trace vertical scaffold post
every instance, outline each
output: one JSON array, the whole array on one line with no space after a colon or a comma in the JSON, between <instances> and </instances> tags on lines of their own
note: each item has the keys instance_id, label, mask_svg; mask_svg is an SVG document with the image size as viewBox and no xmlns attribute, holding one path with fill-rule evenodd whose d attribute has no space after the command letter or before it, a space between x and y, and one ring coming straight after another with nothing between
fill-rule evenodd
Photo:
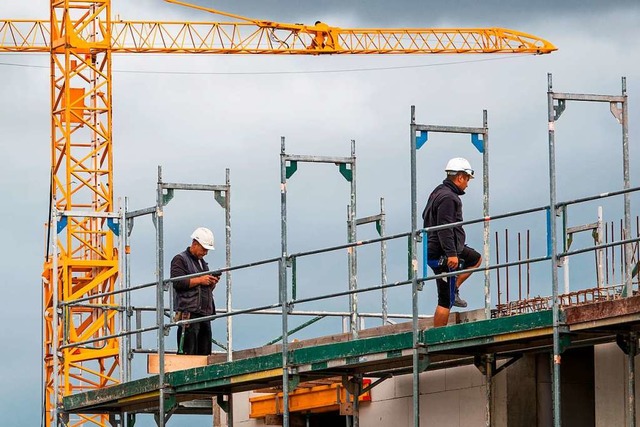
<instances>
[{"instance_id":1,"label":"vertical scaffold post","mask_svg":"<svg viewBox=\"0 0 640 427\"><path fill-rule=\"evenodd\" d=\"M230 172L229 168L225 168L225 196L224 200L225 218L225 237L226 261L225 263L227 268L231 268L231 197ZM229 314L226 322L227 332L226 330L227 340L227 361L231 362L233 359L232 318ZM225 273L226 285L226 308L228 314L232 313L232 274L230 270ZM228 399L227 426L233 427L233 394L229 393Z\"/></svg>"},{"instance_id":2,"label":"vertical scaffold post","mask_svg":"<svg viewBox=\"0 0 640 427\"><path fill-rule=\"evenodd\" d=\"M231 199L230 190L230 171L227 167L225 170L225 176L226 192L224 201L225 215L225 231L226 239L225 244L226 248L226 267L231 268L231 208L230 204ZM226 307L227 313L232 313L232 275L230 270L225 273L226 285ZM233 357L232 334L232 316L227 316L227 329L226 333L227 337L227 361L232 361Z\"/></svg>"},{"instance_id":3,"label":"vertical scaffold post","mask_svg":"<svg viewBox=\"0 0 640 427\"><path fill-rule=\"evenodd\" d=\"M624 190L631 188L630 182L629 159L628 124L628 100L626 84L626 78L622 77L621 81L622 89L622 99L620 116L613 115L618 119L622 126L623 171ZM624 272L625 276L624 296L630 296L633 294L632 285L632 260L633 256L632 245L629 243L625 245L625 268ZM630 193L624 193L624 234L623 239L631 239L631 222ZM617 107L617 103L611 101L610 106L613 113Z\"/></svg>"},{"instance_id":4,"label":"vertical scaffold post","mask_svg":"<svg viewBox=\"0 0 640 427\"><path fill-rule=\"evenodd\" d=\"M350 191L349 219L349 238L348 236L349 243L355 243L357 239L356 224L357 213L356 206L356 168L355 145L355 140L351 140L351 166L350 187ZM349 295L350 305L350 329L354 339L358 337L358 332L360 328L358 314L358 297L355 292ZM357 288L357 251L356 247L349 247L349 291L355 291Z\"/></svg>"},{"instance_id":5,"label":"vertical scaffold post","mask_svg":"<svg viewBox=\"0 0 640 427\"><path fill-rule=\"evenodd\" d=\"M122 296L122 305L124 308L123 317L124 315L122 330L129 332L132 330L132 317L133 313L131 305L131 297L129 289L131 285L130 250L130 242L129 244L130 232L129 222L127 219L127 214L129 207L129 202L128 197L124 197L124 201L121 219L121 246L120 253L123 254L120 258L120 270L124 276L123 287L125 291ZM121 348L121 365L123 368L121 374L124 383L131 381L132 369L132 335L127 335L123 338L124 344ZM122 427L133 427L131 421L134 414L122 413Z\"/></svg>"},{"instance_id":6,"label":"vertical scaffold post","mask_svg":"<svg viewBox=\"0 0 640 427\"><path fill-rule=\"evenodd\" d=\"M489 142L488 119L487 110L483 110L483 139L482 143L483 167L483 215L485 219L483 230L483 245L484 253L483 253L485 269L484 274L484 286L485 302L484 307L486 320L491 317L491 313L490 309L491 305L490 278L489 263L490 265L490 237L489 204ZM490 399L490 389L488 392ZM490 411L489 413L489 423L490 421Z\"/></svg>"},{"instance_id":7,"label":"vertical scaffold post","mask_svg":"<svg viewBox=\"0 0 640 427\"><path fill-rule=\"evenodd\" d=\"M552 76L550 72L548 75L548 129L549 151L549 171L550 193L550 211L548 216L550 237L549 255L551 256L552 282L552 300L553 334L552 385L553 413L553 423L554 427L561 427L560 377L561 369L561 353L560 348L559 325L558 282L557 237L557 224L556 176L555 153L555 113L552 80Z\"/></svg>"},{"instance_id":8,"label":"vertical scaffold post","mask_svg":"<svg viewBox=\"0 0 640 427\"><path fill-rule=\"evenodd\" d=\"M122 243L122 248L121 253L123 253L121 270L124 274L124 299L123 303L125 311L125 323L123 330L130 332L132 330L131 323L133 314L131 308L131 297L129 289L131 285L130 250L130 242L129 244L130 232L129 223L126 217L129 207L129 200L127 196L124 199L124 208L121 221ZM130 382L132 372L131 368L132 348L131 343L132 335L127 335L124 339L125 343L124 348L122 362L121 362L124 367L124 382Z\"/></svg>"},{"instance_id":9,"label":"vertical scaffold post","mask_svg":"<svg viewBox=\"0 0 640 427\"><path fill-rule=\"evenodd\" d=\"M53 324L56 328L59 323L59 265L58 228L59 224L58 211L54 200L52 204L51 223L50 225L52 238L51 247L52 273L51 277L53 293L52 294L52 311ZM53 385L54 389L53 396L54 401L51 406L53 413L46 415L58 425L59 419L59 406L61 398L60 391L60 383L59 368L60 364L59 351L59 339L52 339L53 370Z\"/></svg>"},{"instance_id":10,"label":"vertical scaffold post","mask_svg":"<svg viewBox=\"0 0 640 427\"><path fill-rule=\"evenodd\" d=\"M410 270L412 285L412 304L413 360L412 369L413 379L412 384L413 420L413 427L420 427L420 413L419 360L418 309L417 255L417 196L416 145L416 137L415 106L411 105L411 110L410 133L410 148L411 156L410 160L411 174L411 241L409 247L409 257L411 264Z\"/></svg>"},{"instance_id":11,"label":"vertical scaffold post","mask_svg":"<svg viewBox=\"0 0 640 427\"><path fill-rule=\"evenodd\" d=\"M282 317L282 373L283 407L282 411L283 419L283 427L289 427L289 383L288 360L288 324L287 279L287 236L286 179L287 181L286 168L285 138L281 137L280 171L281 173L281 255L279 263L279 301L281 305Z\"/></svg>"},{"instance_id":12,"label":"vertical scaffold post","mask_svg":"<svg viewBox=\"0 0 640 427\"><path fill-rule=\"evenodd\" d=\"M387 249L386 240L380 241L381 270L381 285L387 285ZM384 198L380 198L380 209L379 232L380 237L384 237L386 232L386 219ZM387 325L388 304L387 297L387 288L382 288L382 324Z\"/></svg>"},{"instance_id":13,"label":"vertical scaffold post","mask_svg":"<svg viewBox=\"0 0 640 427\"><path fill-rule=\"evenodd\" d=\"M484 219L483 242L483 249L484 263L486 268L484 272L484 288L485 300L484 304L485 318L490 318L490 309L491 303L489 266L490 250L490 240L489 191L490 187L489 180L489 138L487 110L483 110L483 127L472 127L450 126L414 124L414 132L420 132L420 137L416 144L416 150L421 148L428 140L428 132L439 133L466 134L470 135L472 144L483 157L483 213ZM423 243L423 249L427 247L426 239ZM423 266L426 276L427 266Z\"/></svg>"},{"instance_id":14,"label":"vertical scaffold post","mask_svg":"<svg viewBox=\"0 0 640 427\"><path fill-rule=\"evenodd\" d=\"M379 236L381 237L385 237L385 221L384 198L380 198L380 213L375 215L359 218L355 220L355 227L367 224L374 223ZM386 285L387 281L386 258L386 240L380 240L380 253L381 275L381 284ZM387 322L388 317L387 298L387 289L383 287L382 292L381 319L384 326Z\"/></svg>"},{"instance_id":15,"label":"vertical scaffold post","mask_svg":"<svg viewBox=\"0 0 640 427\"><path fill-rule=\"evenodd\" d=\"M281 230L282 250L279 269L280 302L282 306L283 348L283 406L283 425L288 425L289 421L288 405L289 375L287 362L288 344L288 323L287 319L288 313L292 309L295 298L289 303L288 298L288 290L287 269L290 265L287 246L287 180L297 171L298 163L324 163L337 165L340 173L350 184L350 205L347 210L349 219L348 226L348 240L351 244L356 242L355 221L356 207L355 140L351 140L351 157L290 155L285 152L285 138L281 136L281 152L280 157L281 179ZM348 255L349 290L353 292L349 295L350 312L350 327L353 337L357 339L359 326L357 310L357 297L355 293L357 286L356 276L357 272L357 264L354 248L349 248Z\"/></svg>"},{"instance_id":16,"label":"vertical scaffold post","mask_svg":"<svg viewBox=\"0 0 640 427\"><path fill-rule=\"evenodd\" d=\"M635 357L637 353L638 338L637 333L631 332L629 338L629 351L627 355L628 371L628 427L636 427L636 398ZM623 151L623 165L624 189L630 189L629 156L628 127L628 100L626 84L626 77L622 77L621 81L623 98L621 116ZM633 256L631 244L625 244L625 296L629 296L633 295L632 282L632 268ZM622 239L627 239L631 238L631 231L630 194L625 192L624 199L624 221L625 235ZM610 108L614 108L613 102Z\"/></svg>"},{"instance_id":17,"label":"vertical scaffold post","mask_svg":"<svg viewBox=\"0 0 640 427\"><path fill-rule=\"evenodd\" d=\"M158 330L157 333L158 357L159 362L158 373L159 401L157 423L158 427L165 427L165 370L164 321L164 259L163 224L163 207L164 203L163 198L162 173L162 168L158 165L157 199L156 204L156 277L157 282L156 291L156 318Z\"/></svg>"},{"instance_id":18,"label":"vertical scaffold post","mask_svg":"<svg viewBox=\"0 0 640 427\"><path fill-rule=\"evenodd\" d=\"M417 194L416 151L428 141L428 132L442 133L465 134L470 135L472 145L483 155L483 211L484 219L483 242L483 252L485 267L489 266L490 249L489 206L489 156L488 143L489 137L487 111L483 109L483 127L444 126L415 124L415 107L411 106L411 176L412 230L416 233L412 238L412 242L410 246L410 256L412 264L411 274L414 274L413 280L417 285L417 243L419 236L417 232ZM491 302L490 291L490 279L489 270L485 268L484 277L484 289L485 299L484 306L485 318L490 318L490 306ZM491 400L488 401L487 418L490 424ZM426 257L427 239L423 240L423 257ZM417 329L417 295L416 298L416 310L414 322ZM427 276L427 266L423 265L424 276ZM420 132L420 138L418 143L416 132ZM414 339L419 339L416 332ZM490 388L487 392L490 397ZM419 356L414 355L418 361ZM421 286L415 289L420 290Z\"/></svg>"}]
</instances>

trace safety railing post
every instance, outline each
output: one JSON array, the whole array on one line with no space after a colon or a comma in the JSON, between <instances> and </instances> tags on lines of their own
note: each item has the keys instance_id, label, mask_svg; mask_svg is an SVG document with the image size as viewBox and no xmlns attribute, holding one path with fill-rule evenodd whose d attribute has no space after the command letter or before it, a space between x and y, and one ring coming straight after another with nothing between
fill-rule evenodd
<instances>
[{"instance_id":1,"label":"safety railing post","mask_svg":"<svg viewBox=\"0 0 640 427\"><path fill-rule=\"evenodd\" d=\"M413 427L420 427L420 397L419 376L420 372L419 367L419 342L418 319L419 312L418 307L417 257L417 240L418 236L417 231L417 184L416 153L417 149L416 140L415 106L411 106L410 131L410 154L411 176L411 233L409 249L409 256L411 263L410 274L410 278L412 285L412 307L413 357L412 372L413 379L412 390L413 416Z\"/></svg>"},{"instance_id":2,"label":"safety railing post","mask_svg":"<svg viewBox=\"0 0 640 427\"><path fill-rule=\"evenodd\" d=\"M288 323L287 268L287 208L286 204L287 200L287 191L286 186L287 174L286 167L285 138L281 136L281 152L280 157L281 185L281 257L279 263L279 299L282 309L282 374L283 406L282 412L283 418L283 427L290 427L289 412L289 392L288 351Z\"/></svg>"},{"instance_id":3,"label":"safety railing post","mask_svg":"<svg viewBox=\"0 0 640 427\"><path fill-rule=\"evenodd\" d=\"M157 332L158 357L159 362L158 373L159 401L157 421L158 427L165 427L165 411L165 371L164 312L164 259L163 222L163 208L164 204L163 197L162 174L162 168L158 165L158 179L157 188L156 211L155 217L156 221L156 277L157 281L156 294L156 320L158 329Z\"/></svg>"},{"instance_id":4,"label":"safety railing post","mask_svg":"<svg viewBox=\"0 0 640 427\"><path fill-rule=\"evenodd\" d=\"M552 277L552 301L553 335L552 380L553 422L554 427L561 427L561 401L560 388L561 358L559 330L558 276L557 241L557 216L556 185L555 144L555 128L556 110L554 107L554 101L552 83L552 77L550 73L548 75L548 122L549 156L550 208L548 217L549 223L548 229L549 234Z\"/></svg>"}]
</instances>

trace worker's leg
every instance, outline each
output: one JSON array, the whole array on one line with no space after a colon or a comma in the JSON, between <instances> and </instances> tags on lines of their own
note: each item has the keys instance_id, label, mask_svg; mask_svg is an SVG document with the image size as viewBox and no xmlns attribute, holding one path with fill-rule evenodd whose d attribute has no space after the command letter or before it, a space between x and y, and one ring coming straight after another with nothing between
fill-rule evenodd
<instances>
[{"instance_id":1,"label":"worker's leg","mask_svg":"<svg viewBox=\"0 0 640 427\"><path fill-rule=\"evenodd\" d=\"M192 323L184 326L182 332L184 334L183 347L183 354L190 355L198 354L197 351L197 338L200 326L200 323Z\"/></svg>"},{"instance_id":2,"label":"worker's leg","mask_svg":"<svg viewBox=\"0 0 640 427\"><path fill-rule=\"evenodd\" d=\"M197 347L197 354L202 355L210 355L212 347L212 338L211 321L205 321L200 324L200 328L199 333L197 339L198 342Z\"/></svg>"},{"instance_id":3,"label":"worker's leg","mask_svg":"<svg viewBox=\"0 0 640 427\"><path fill-rule=\"evenodd\" d=\"M462 252L459 256L460 259L464 260L464 269L470 269L479 267L482 261L482 259L479 253L473 249L467 246L465 246ZM469 278L472 273L468 272L457 275L456 284L457 289Z\"/></svg>"},{"instance_id":4,"label":"worker's leg","mask_svg":"<svg viewBox=\"0 0 640 427\"><path fill-rule=\"evenodd\" d=\"M434 316L434 327L446 326L448 322L448 319L450 311L450 295L449 284L447 280L443 279L437 279L436 281L438 292L438 304L435 311Z\"/></svg>"},{"instance_id":5,"label":"worker's leg","mask_svg":"<svg viewBox=\"0 0 640 427\"><path fill-rule=\"evenodd\" d=\"M450 309L441 306L437 306L434 315L434 327L438 327L445 326L447 325L450 311Z\"/></svg>"}]
</instances>

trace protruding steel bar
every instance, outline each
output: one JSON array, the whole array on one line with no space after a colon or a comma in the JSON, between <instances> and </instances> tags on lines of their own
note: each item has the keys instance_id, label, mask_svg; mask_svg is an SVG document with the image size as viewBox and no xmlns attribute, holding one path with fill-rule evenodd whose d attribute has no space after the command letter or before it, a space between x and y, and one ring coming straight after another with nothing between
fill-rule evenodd
<instances>
[{"instance_id":1,"label":"protruding steel bar","mask_svg":"<svg viewBox=\"0 0 640 427\"><path fill-rule=\"evenodd\" d=\"M500 306L501 304L501 284L500 269L499 267L496 271L497 279L497 305ZM495 233L496 256L496 263L498 264L500 263L499 240L499 235L497 230Z\"/></svg>"},{"instance_id":2,"label":"protruding steel bar","mask_svg":"<svg viewBox=\"0 0 640 427\"><path fill-rule=\"evenodd\" d=\"M526 298L529 299L530 297L530 263L527 263L526 266L527 285L527 289ZM530 231L531 230L527 229L526 248L526 258L530 260Z\"/></svg>"},{"instance_id":3,"label":"protruding steel bar","mask_svg":"<svg viewBox=\"0 0 640 427\"><path fill-rule=\"evenodd\" d=\"M510 297L510 270L508 266L505 270L506 274L505 286L506 290L506 303L508 304L511 302ZM504 236L505 242L505 263L509 264L509 240L508 229L505 228L505 232Z\"/></svg>"},{"instance_id":4,"label":"protruding steel bar","mask_svg":"<svg viewBox=\"0 0 640 427\"><path fill-rule=\"evenodd\" d=\"M518 265L518 299L522 301L522 265ZM522 252L521 233L519 232L517 233L518 251L518 261L522 261Z\"/></svg>"},{"instance_id":5,"label":"protruding steel bar","mask_svg":"<svg viewBox=\"0 0 640 427\"><path fill-rule=\"evenodd\" d=\"M605 278L606 284L612 283L609 280L609 251L608 247L605 251L606 256L605 259ZM604 224L605 242L609 242L609 231L608 222L605 222Z\"/></svg>"},{"instance_id":6,"label":"protruding steel bar","mask_svg":"<svg viewBox=\"0 0 640 427\"><path fill-rule=\"evenodd\" d=\"M595 254L596 258L597 284L599 288L604 286L604 259L606 255L604 250L600 249ZM597 235L596 244L602 244L604 235L603 211L603 207L599 205L597 212Z\"/></svg>"}]
</instances>

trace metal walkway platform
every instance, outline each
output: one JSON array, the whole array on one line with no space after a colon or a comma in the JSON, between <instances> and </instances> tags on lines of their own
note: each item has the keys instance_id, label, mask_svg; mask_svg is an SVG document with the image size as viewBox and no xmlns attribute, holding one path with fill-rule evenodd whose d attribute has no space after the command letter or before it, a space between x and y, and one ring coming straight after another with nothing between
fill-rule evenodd
<instances>
[{"instance_id":1,"label":"metal walkway platform","mask_svg":"<svg viewBox=\"0 0 640 427\"><path fill-rule=\"evenodd\" d=\"M493 355L495 360L504 360L503 365L527 352L551 351L553 343L552 310L455 324L439 328L432 328L429 321L421 320L419 332L421 369L437 369L473 363L484 355ZM291 343L289 347L290 378L295 379L292 388L299 382L321 378L361 374L372 377L406 374L412 372L413 334L409 323L362 330L359 339L351 339L350 333ZM241 351L247 358L173 372L165 374L166 409L178 412L202 412L197 406L187 407L180 403L214 396L281 385L283 356L275 345L268 348ZM561 312L561 340L563 349L615 341L629 332L640 330L640 295L632 297L563 308ZM107 388L64 397L64 411L70 413L92 413L153 412L158 409L159 395L158 376L152 376Z\"/></svg>"}]
</instances>

